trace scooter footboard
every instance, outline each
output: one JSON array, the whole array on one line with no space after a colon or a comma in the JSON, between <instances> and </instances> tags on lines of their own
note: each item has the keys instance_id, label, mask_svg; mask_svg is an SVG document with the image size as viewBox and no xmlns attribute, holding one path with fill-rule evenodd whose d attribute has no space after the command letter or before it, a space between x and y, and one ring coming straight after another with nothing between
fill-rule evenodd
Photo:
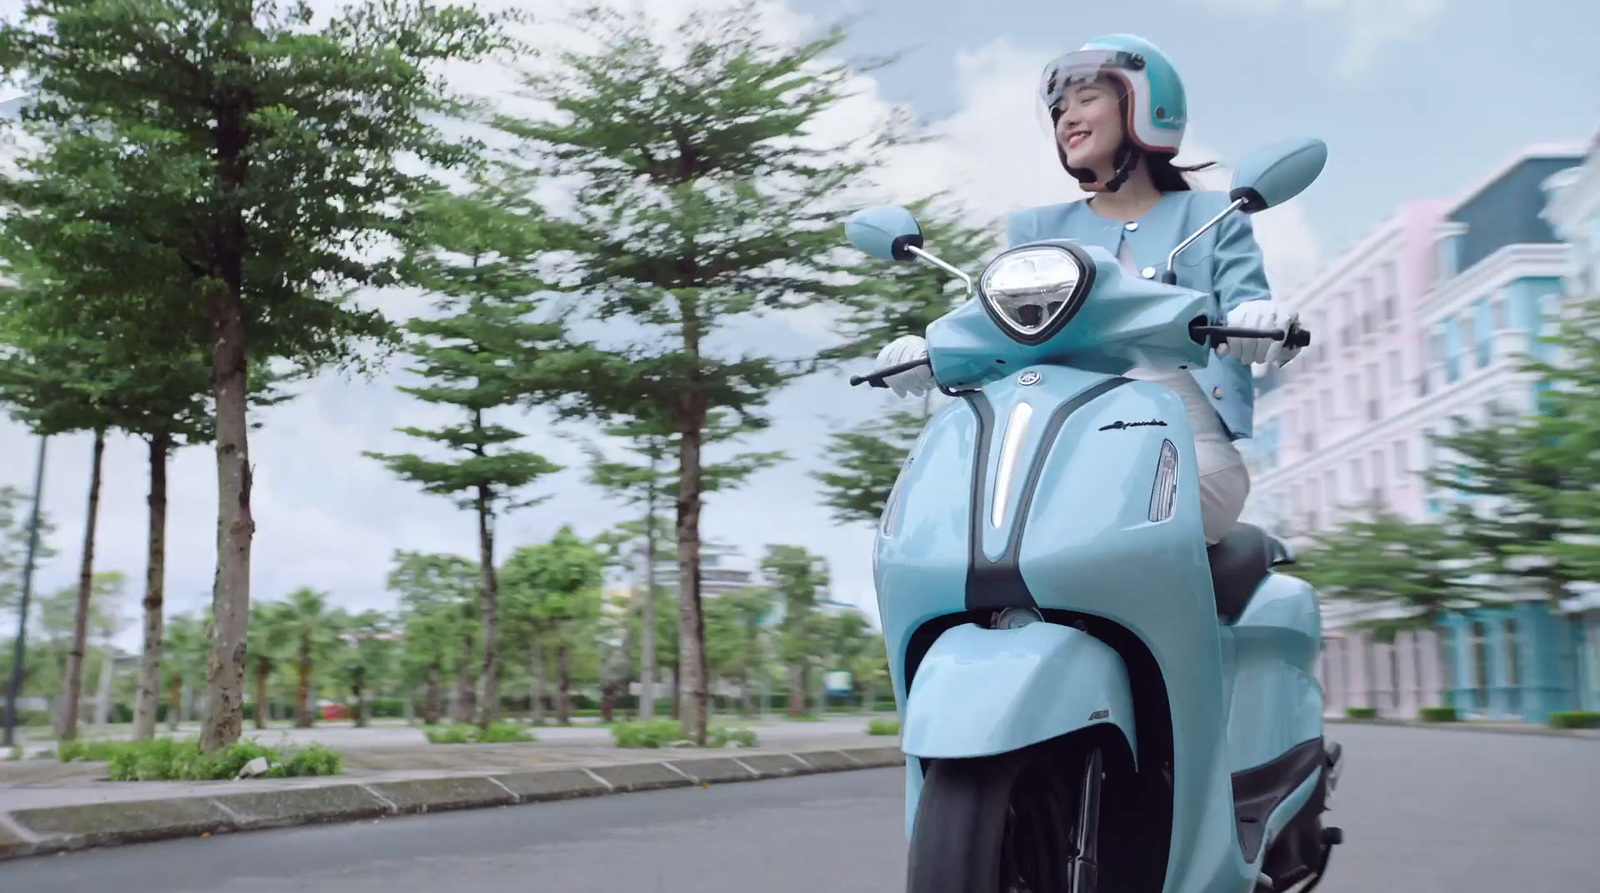
<instances>
[{"instance_id":1,"label":"scooter footboard","mask_svg":"<svg viewBox=\"0 0 1600 893\"><path fill-rule=\"evenodd\" d=\"M984 629L970 623L943 632L918 664L907 700L902 728L902 750L910 756L935 759L980 757L1016 750L1096 724L1108 723L1120 728L1137 760L1133 705L1128 673L1123 660L1110 646L1078 629L1048 622L1037 622L1007 630Z\"/></svg>"}]
</instances>

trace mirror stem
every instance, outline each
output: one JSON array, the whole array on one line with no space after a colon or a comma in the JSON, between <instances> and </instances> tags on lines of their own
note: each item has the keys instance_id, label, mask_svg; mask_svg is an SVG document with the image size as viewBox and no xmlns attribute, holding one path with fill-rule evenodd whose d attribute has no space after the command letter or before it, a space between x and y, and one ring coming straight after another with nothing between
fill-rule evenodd
<instances>
[{"instance_id":1,"label":"mirror stem","mask_svg":"<svg viewBox=\"0 0 1600 893\"><path fill-rule=\"evenodd\" d=\"M1204 234L1213 228L1225 218L1245 205L1246 199L1239 199L1234 201L1227 207L1173 249L1169 256L1166 266L1166 275L1163 281L1175 278L1173 274L1176 257L1190 246Z\"/></svg>"},{"instance_id":2,"label":"mirror stem","mask_svg":"<svg viewBox=\"0 0 1600 893\"><path fill-rule=\"evenodd\" d=\"M968 292L972 292L973 284L972 279L967 274L945 262L933 255L916 246L907 246L908 251L939 267L964 281L967 287Z\"/></svg>"}]
</instances>

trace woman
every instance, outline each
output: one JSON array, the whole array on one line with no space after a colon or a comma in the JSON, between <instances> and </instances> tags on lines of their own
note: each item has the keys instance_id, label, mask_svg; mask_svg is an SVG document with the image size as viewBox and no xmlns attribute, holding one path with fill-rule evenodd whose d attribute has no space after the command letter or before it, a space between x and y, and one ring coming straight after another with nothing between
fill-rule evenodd
<instances>
[{"instance_id":1,"label":"woman","mask_svg":"<svg viewBox=\"0 0 1600 893\"><path fill-rule=\"evenodd\" d=\"M1062 237L1106 249L1131 273L1154 279L1173 247L1223 210L1229 204L1225 193L1192 191L1183 169L1173 164L1187 123L1185 92L1176 70L1153 44L1131 35L1101 37L1046 66L1040 96L1054 124L1057 153L1063 166L1091 196L1086 200L1029 209L1008 216L1008 245ZM1270 339L1230 338L1203 368L1191 370L1132 369L1127 375L1168 386L1183 399L1195 438L1204 537L1208 545L1217 543L1236 523L1249 493L1249 472L1232 441L1251 436L1254 391L1248 363L1286 364L1299 350ZM1174 266L1179 286L1217 293L1230 326L1260 329L1286 328L1296 316L1273 302L1248 216L1235 213L1187 249ZM879 368L926 357L926 342L919 336L904 336L885 347L878 357ZM935 385L930 368L923 366L885 380L897 395L922 394Z\"/></svg>"}]
</instances>

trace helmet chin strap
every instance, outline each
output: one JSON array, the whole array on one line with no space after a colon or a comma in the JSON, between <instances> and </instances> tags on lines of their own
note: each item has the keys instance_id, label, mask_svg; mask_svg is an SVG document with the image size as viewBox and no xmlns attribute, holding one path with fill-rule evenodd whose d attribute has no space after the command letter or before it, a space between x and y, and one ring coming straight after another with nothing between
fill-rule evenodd
<instances>
[{"instance_id":1,"label":"helmet chin strap","mask_svg":"<svg viewBox=\"0 0 1600 893\"><path fill-rule=\"evenodd\" d=\"M1067 170L1087 192L1117 192L1137 167L1140 157L1140 153L1132 141L1125 138L1115 155L1116 165L1112 177L1103 185L1096 182L1098 178L1094 171L1086 168L1078 168L1067 166Z\"/></svg>"}]
</instances>

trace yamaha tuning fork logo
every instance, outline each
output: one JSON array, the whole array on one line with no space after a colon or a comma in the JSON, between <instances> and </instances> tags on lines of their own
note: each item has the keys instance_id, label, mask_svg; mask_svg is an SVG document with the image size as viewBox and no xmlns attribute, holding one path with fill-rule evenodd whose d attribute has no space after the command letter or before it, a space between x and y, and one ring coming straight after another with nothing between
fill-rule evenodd
<instances>
[{"instance_id":1,"label":"yamaha tuning fork logo","mask_svg":"<svg viewBox=\"0 0 1600 893\"><path fill-rule=\"evenodd\" d=\"M1018 383L1023 386L1031 386L1037 384L1041 379L1040 375L1037 371L1029 370L1022 373L1018 379Z\"/></svg>"}]
</instances>

